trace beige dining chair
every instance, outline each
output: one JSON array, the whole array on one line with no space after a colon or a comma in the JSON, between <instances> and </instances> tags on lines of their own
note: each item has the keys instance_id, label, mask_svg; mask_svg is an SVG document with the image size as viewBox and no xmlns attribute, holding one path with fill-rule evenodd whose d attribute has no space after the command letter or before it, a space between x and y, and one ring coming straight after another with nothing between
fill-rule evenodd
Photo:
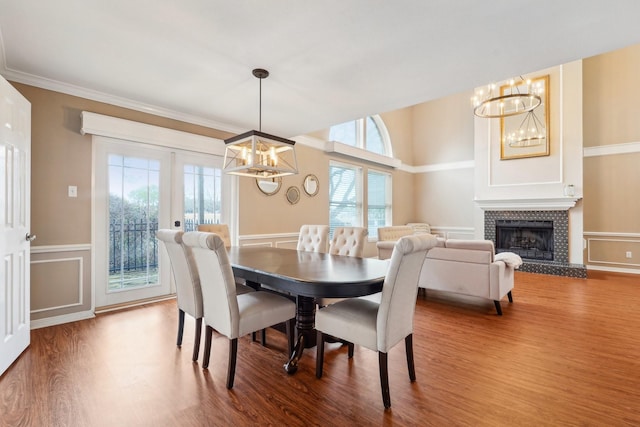
<instances>
[{"instance_id":1,"label":"beige dining chair","mask_svg":"<svg viewBox=\"0 0 640 427\"><path fill-rule=\"evenodd\" d=\"M301 225L297 246L297 251L304 251L326 253L327 249L329 232L329 226L325 225Z\"/></svg>"},{"instance_id":2,"label":"beige dining chair","mask_svg":"<svg viewBox=\"0 0 640 427\"><path fill-rule=\"evenodd\" d=\"M334 229L333 236L329 245L329 253L332 255L338 255L356 257L363 257L365 243L367 239L368 231L365 227L338 227ZM317 298L316 300L318 307L323 307L342 300L341 298Z\"/></svg>"},{"instance_id":3,"label":"beige dining chair","mask_svg":"<svg viewBox=\"0 0 640 427\"><path fill-rule=\"evenodd\" d=\"M229 249L231 246L231 238L229 228L227 224L200 224L197 226L197 230L203 232L209 232L218 234L220 236L224 243L225 248Z\"/></svg>"},{"instance_id":4,"label":"beige dining chair","mask_svg":"<svg viewBox=\"0 0 640 427\"><path fill-rule=\"evenodd\" d=\"M234 383L238 338L285 321L288 341L288 357L293 350L293 336L296 307L295 303L287 298L270 292L254 292L237 295L232 268L222 239L216 234L200 232L188 232L183 235L183 243L191 248L199 272L203 303L203 316L206 327L205 336L205 347L203 359L203 369L208 368L210 359L212 335L214 329L219 333L229 338L229 357L227 379L227 388L231 389Z\"/></svg>"},{"instance_id":5,"label":"beige dining chair","mask_svg":"<svg viewBox=\"0 0 640 427\"><path fill-rule=\"evenodd\" d=\"M323 373L324 343L328 336L348 341L378 352L380 381L383 401L385 408L391 407L389 387L387 354L390 349L404 338L409 376L412 382L416 380L412 344L413 321L420 274L428 251L436 245L436 237L428 234L402 237L395 245L384 282L380 302L362 298L351 298L327 306L316 313L315 326L317 330L317 344L316 377L321 378Z\"/></svg>"},{"instance_id":6,"label":"beige dining chair","mask_svg":"<svg viewBox=\"0 0 640 427\"><path fill-rule=\"evenodd\" d=\"M197 362L201 337L201 328L203 313L203 306L199 275L191 249L182 245L182 237L185 233L181 230L161 229L156 232L156 237L163 242L168 254L176 288L176 296L179 313L178 318L178 327L177 346L181 347L183 336L185 313L193 317L196 322L193 355L192 360ZM241 295L255 290L243 284L236 284L236 292Z\"/></svg>"},{"instance_id":7,"label":"beige dining chair","mask_svg":"<svg viewBox=\"0 0 640 427\"><path fill-rule=\"evenodd\" d=\"M329 253L333 255L340 255L356 257L363 257L364 247L368 234L368 230L363 227L335 227L329 246Z\"/></svg>"},{"instance_id":8,"label":"beige dining chair","mask_svg":"<svg viewBox=\"0 0 640 427\"><path fill-rule=\"evenodd\" d=\"M156 232L156 236L164 245L168 253L176 288L176 294L178 310L178 325L177 346L181 347L183 336L185 313L193 317L196 325L192 360L196 362L198 358L201 336L201 327L203 314L202 297L198 272L193 259L190 249L185 249L182 245L182 237L184 233L178 230L161 229Z\"/></svg>"}]
</instances>

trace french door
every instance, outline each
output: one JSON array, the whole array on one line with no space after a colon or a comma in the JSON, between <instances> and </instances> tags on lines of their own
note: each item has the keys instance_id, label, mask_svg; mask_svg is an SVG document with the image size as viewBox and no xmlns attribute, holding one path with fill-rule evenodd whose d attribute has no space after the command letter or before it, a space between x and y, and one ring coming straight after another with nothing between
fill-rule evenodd
<instances>
[{"instance_id":1,"label":"french door","mask_svg":"<svg viewBox=\"0 0 640 427\"><path fill-rule=\"evenodd\" d=\"M155 233L160 228L174 228L192 231L201 223L220 223L227 218L227 211L223 209L222 193L223 179L221 172L222 160L217 156L193 153L120 141L108 138L98 138L96 142L95 159L95 263L95 306L100 307L165 296L174 292L169 262L165 251L158 244Z\"/></svg>"}]
</instances>

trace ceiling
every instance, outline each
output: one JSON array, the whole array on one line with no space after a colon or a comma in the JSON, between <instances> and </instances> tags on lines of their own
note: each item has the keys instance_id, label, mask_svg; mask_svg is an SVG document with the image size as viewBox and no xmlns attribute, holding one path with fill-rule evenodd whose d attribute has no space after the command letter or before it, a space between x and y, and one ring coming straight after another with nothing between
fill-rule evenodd
<instances>
[{"instance_id":1,"label":"ceiling","mask_svg":"<svg viewBox=\"0 0 640 427\"><path fill-rule=\"evenodd\" d=\"M392 0L320 0L312 1L278 0L56 0L0 0L0 74L11 80L233 132L258 128L259 82L250 72L255 68L266 68L272 74L262 82L262 130L285 137L293 137L366 115L385 112L469 90L474 87L639 43L640 33L637 28L640 4L637 0Z\"/></svg>"}]
</instances>

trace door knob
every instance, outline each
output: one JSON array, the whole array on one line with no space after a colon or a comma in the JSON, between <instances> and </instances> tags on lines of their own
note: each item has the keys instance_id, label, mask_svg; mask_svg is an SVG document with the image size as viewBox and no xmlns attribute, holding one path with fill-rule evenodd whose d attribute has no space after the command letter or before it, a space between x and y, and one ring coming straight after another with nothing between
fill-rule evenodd
<instances>
[{"instance_id":1,"label":"door knob","mask_svg":"<svg viewBox=\"0 0 640 427\"><path fill-rule=\"evenodd\" d=\"M33 235L28 233L26 235L26 240L30 242L36 239L36 235L34 233Z\"/></svg>"}]
</instances>

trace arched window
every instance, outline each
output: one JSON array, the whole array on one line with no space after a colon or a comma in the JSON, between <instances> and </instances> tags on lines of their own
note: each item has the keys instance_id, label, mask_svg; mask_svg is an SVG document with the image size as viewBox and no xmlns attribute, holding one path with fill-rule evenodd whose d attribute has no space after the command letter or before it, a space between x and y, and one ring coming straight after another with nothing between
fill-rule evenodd
<instances>
[{"instance_id":1,"label":"arched window","mask_svg":"<svg viewBox=\"0 0 640 427\"><path fill-rule=\"evenodd\" d=\"M369 239L376 239L378 227L392 225L392 206L391 187L392 175L388 172L372 169L369 165L359 166L346 164L330 161L330 214L329 222L331 234L336 226L364 226L369 229ZM330 140L355 147L385 156L392 157L391 144L387 130L381 118L376 115L332 126L330 130Z\"/></svg>"},{"instance_id":2,"label":"arched window","mask_svg":"<svg viewBox=\"0 0 640 427\"><path fill-rule=\"evenodd\" d=\"M354 120L330 127L330 131L329 140L338 142L370 151L374 153L392 157L392 150L389 135L382 119L377 115L373 115L365 118Z\"/></svg>"}]
</instances>

